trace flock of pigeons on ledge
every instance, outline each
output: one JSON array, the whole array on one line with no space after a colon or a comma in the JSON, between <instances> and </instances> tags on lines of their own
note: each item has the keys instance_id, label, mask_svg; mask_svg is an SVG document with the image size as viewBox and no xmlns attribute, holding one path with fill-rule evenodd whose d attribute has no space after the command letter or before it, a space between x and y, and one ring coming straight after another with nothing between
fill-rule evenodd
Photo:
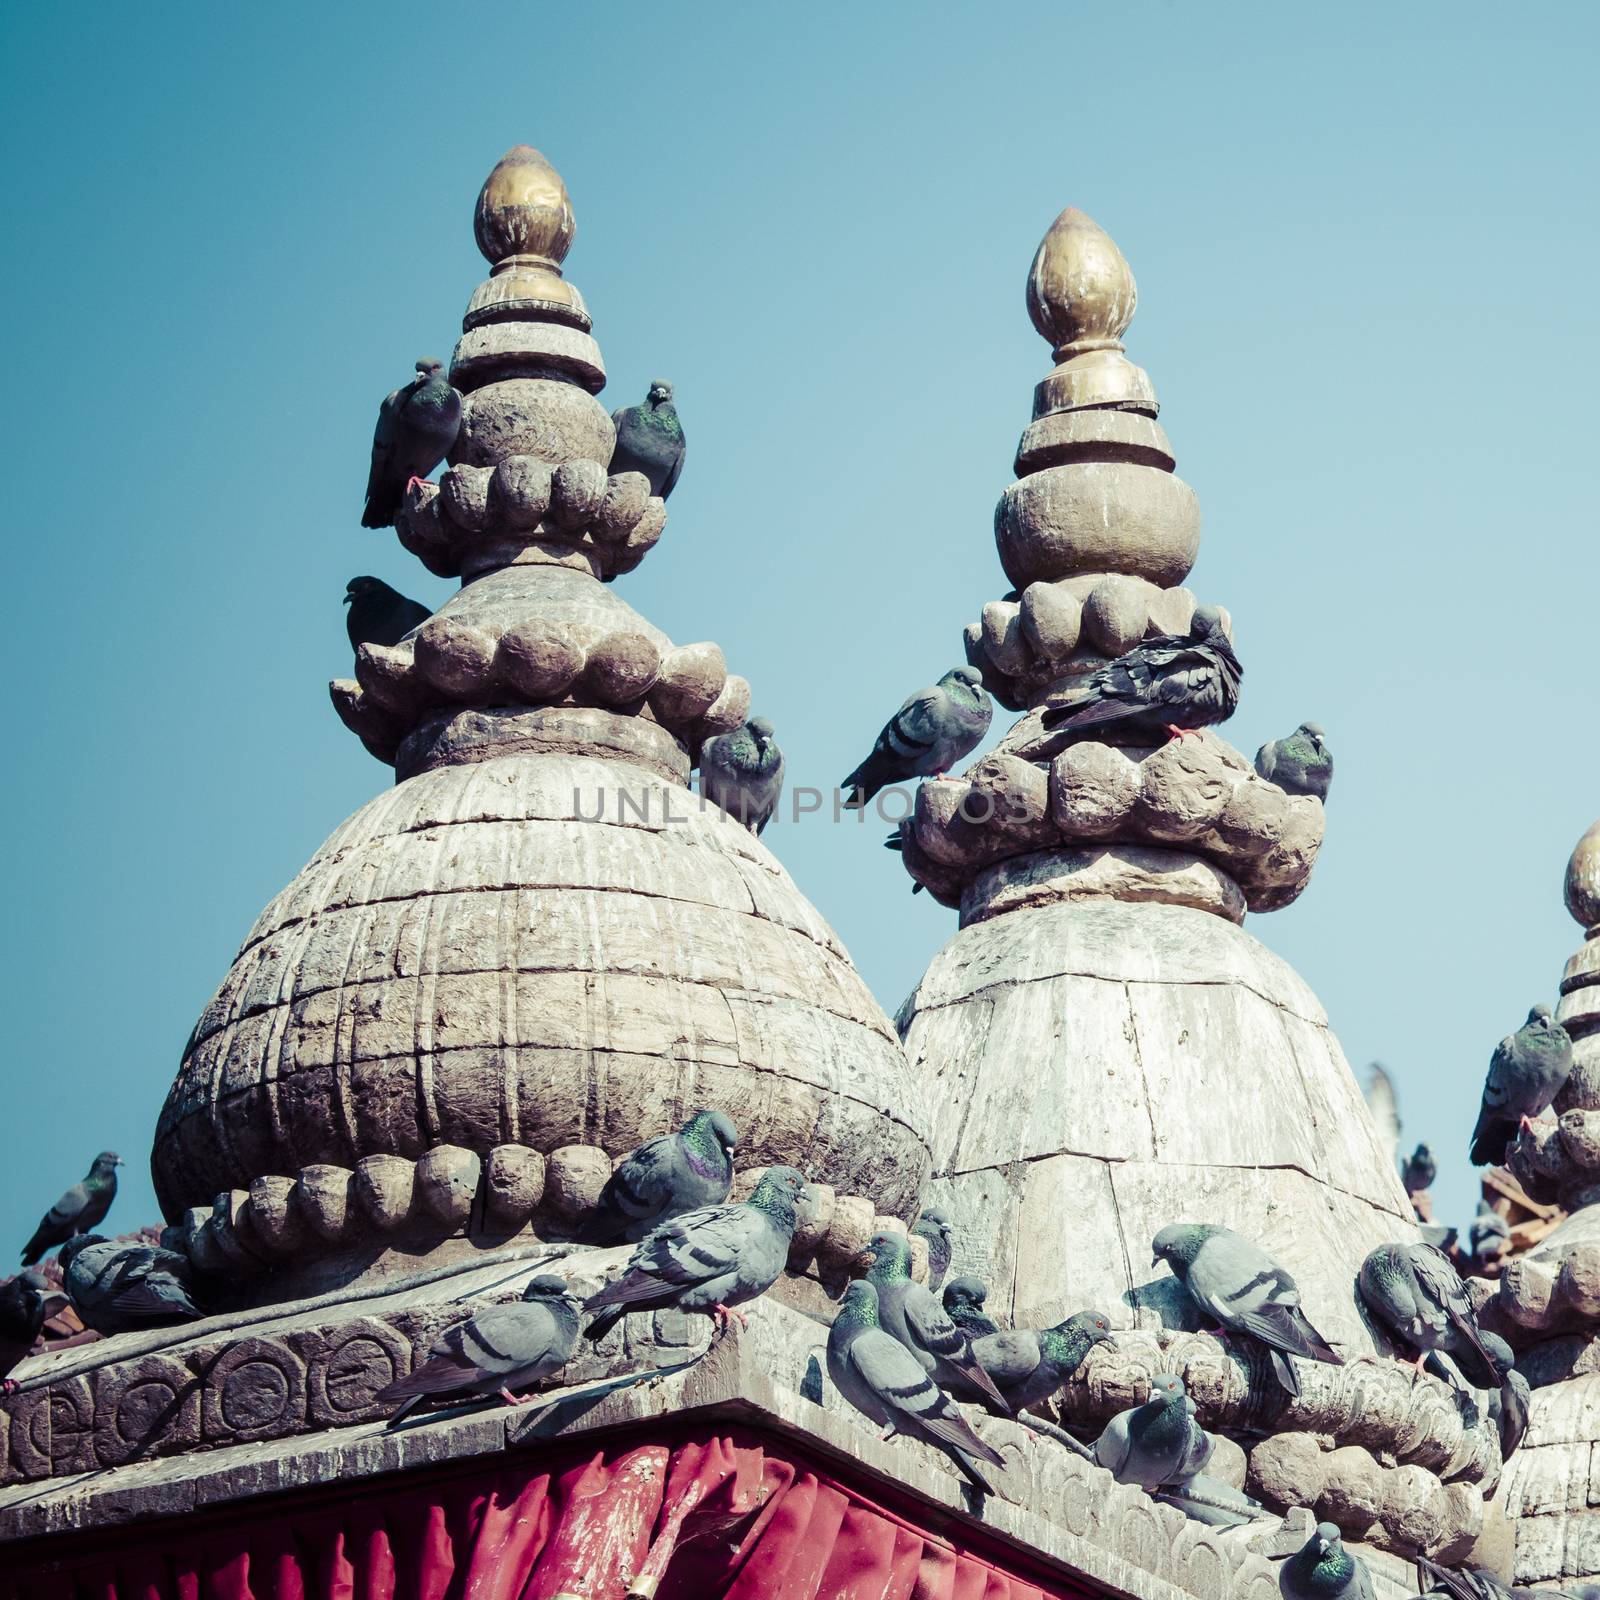
<instances>
[{"instance_id":1,"label":"flock of pigeons on ledge","mask_svg":"<svg viewBox=\"0 0 1600 1600\"><path fill-rule=\"evenodd\" d=\"M979 1493L994 1492L981 1467L1004 1463L962 1408L970 1404L1047 1434L1129 1483L1207 1523L1237 1526L1264 1514L1259 1504L1206 1470L1215 1448L1178 1376L1157 1374L1148 1400L1113 1417L1091 1442L1028 1412L1056 1394L1112 1330L1102 1311L1085 1309L1048 1328L1001 1328L985 1314L986 1288L972 1276L946 1278L956 1249L949 1219L931 1208L910 1229L928 1245L930 1287L914 1280L909 1236L887 1230L872 1237L832 1319L826 1346L826 1371L843 1399L892 1437L904 1434L946 1451ZM747 1200L730 1203L738 1131L726 1112L704 1109L620 1161L575 1242L589 1246L634 1245L620 1272L584 1298L562 1277L536 1270L518 1301L479 1309L448 1329L411 1373L378 1392L376 1401L395 1405L390 1427L422 1404L495 1396L519 1406L569 1362L581 1337L598 1342L627 1313L670 1309L707 1315L720 1335L779 1280L790 1254L805 1177L791 1166L767 1167ZM1481 1390L1508 1458L1527 1428L1530 1390L1507 1344L1480 1326L1450 1258L1432 1244L1397 1242L1373 1249L1361 1266L1356 1289L1370 1314L1446 1381ZM66 1296L86 1326L105 1335L204 1316L188 1258L149 1242L104 1239L94 1232L114 1200L121 1157L107 1150L46 1214L21 1254L30 1267L55 1250ZM1154 1235L1152 1266L1165 1262L1221 1338L1264 1347L1277 1381L1290 1396L1300 1394L1297 1360L1343 1365L1343 1358L1312 1323L1292 1276L1253 1241L1216 1223L1175 1222ZM1523 1028L1496 1047L1489 1071L1473 1154L1493 1153L1550 1103L1572 1065L1570 1040L1544 1007L1536 1007ZM1330 1600L1371 1594L1371 1576L1325 1523L1279 1570L1285 1600ZM7 1373L35 1347L50 1285L32 1270L0 1284L0 1372ZM1434 1569L1441 1592L1481 1600L1503 1593L1492 1576ZM813 1361L799 1390L820 1401L821 1373Z\"/></svg>"},{"instance_id":2,"label":"flock of pigeons on ledge","mask_svg":"<svg viewBox=\"0 0 1600 1600\"><path fill-rule=\"evenodd\" d=\"M1150 637L1093 675L1081 697L1044 713L1052 751L1089 737L1152 745L1225 721L1234 713L1243 674L1218 607L1199 606L1187 634ZM961 665L907 698L881 730L869 754L841 783L847 809L863 807L886 786L923 777L941 777L974 750L988 731L994 709L977 668ZM384 399L375 433L362 525L374 528L393 524L411 484L421 480L447 457L459 433L463 401L435 358L421 358L413 380ZM704 797L759 834L777 809L785 763L769 720L757 718L706 742L699 759ZM644 473L653 495L667 498L681 475L686 444L669 383L656 379L641 404L615 411L616 443L608 471ZM432 614L375 576L351 578L345 595L349 644L395 646ZM1257 771L1289 792L1326 799L1334 766L1320 726L1307 722L1286 738L1269 742L1256 754ZM898 829L888 843L899 847Z\"/></svg>"}]
</instances>

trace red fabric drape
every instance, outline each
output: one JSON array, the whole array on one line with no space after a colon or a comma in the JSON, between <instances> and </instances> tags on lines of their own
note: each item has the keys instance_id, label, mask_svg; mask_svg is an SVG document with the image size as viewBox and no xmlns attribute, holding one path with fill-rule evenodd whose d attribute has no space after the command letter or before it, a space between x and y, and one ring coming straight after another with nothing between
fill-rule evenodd
<instances>
[{"instance_id":1,"label":"red fabric drape","mask_svg":"<svg viewBox=\"0 0 1600 1600\"><path fill-rule=\"evenodd\" d=\"M800 1453L744 1433L704 1431L661 1441L622 1441L578 1455L513 1456L465 1469L363 1481L352 1495L330 1485L320 1491L36 1548L31 1555L0 1549L0 1600L558 1600L621 1600L635 1586L659 1600L1036 1600L1093 1595L1094 1589L1055 1579L1031 1581L975 1541L925 1529L809 1464Z\"/></svg>"}]
</instances>

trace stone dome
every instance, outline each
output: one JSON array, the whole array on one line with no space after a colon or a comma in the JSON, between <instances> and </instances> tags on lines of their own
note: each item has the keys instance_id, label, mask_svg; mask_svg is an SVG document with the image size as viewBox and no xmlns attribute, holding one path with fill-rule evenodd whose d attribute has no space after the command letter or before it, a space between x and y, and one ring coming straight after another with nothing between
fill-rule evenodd
<instances>
[{"instance_id":1,"label":"stone dome","mask_svg":"<svg viewBox=\"0 0 1600 1600\"><path fill-rule=\"evenodd\" d=\"M372 800L339 828L262 914L194 1031L161 1117L152 1159L157 1191L168 1219L265 1174L292 1175L310 1163L352 1164L375 1153L414 1156L443 1143L481 1152L511 1141L546 1151L580 1141L619 1155L706 1103L727 1107L741 1127L740 1166L791 1161L842 1192L871 1194L885 1213L913 1208L928 1167L924 1098L884 1016L833 934L769 851L748 831L655 772L617 760L554 752L524 752L424 772Z\"/></svg>"},{"instance_id":2,"label":"stone dome","mask_svg":"<svg viewBox=\"0 0 1600 1600\"><path fill-rule=\"evenodd\" d=\"M1035 1327L1094 1304L1122 1323L1199 1327L1193 1308L1165 1267L1151 1267L1151 1239L1163 1224L1183 1220L1223 1222L1251 1236L1294 1273L1313 1322L1348 1355L1374 1352L1372 1338L1356 1307L1351 1278L1368 1249L1414 1232L1412 1212L1319 1002L1288 964L1224 918L1185 906L1089 898L1023 907L961 929L935 958L898 1019L913 1065L927 1072L933 1106L934 1196L957 1219L967 1267L991 1285L991 1306Z\"/></svg>"}]
</instances>

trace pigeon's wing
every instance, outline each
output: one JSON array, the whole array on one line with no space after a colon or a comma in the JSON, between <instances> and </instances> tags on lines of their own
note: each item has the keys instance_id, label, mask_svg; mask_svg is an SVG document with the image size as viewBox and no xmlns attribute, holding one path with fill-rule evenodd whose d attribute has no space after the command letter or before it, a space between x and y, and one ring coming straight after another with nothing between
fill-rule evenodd
<instances>
[{"instance_id":1,"label":"pigeon's wing","mask_svg":"<svg viewBox=\"0 0 1600 1600\"><path fill-rule=\"evenodd\" d=\"M1391 1166L1397 1164L1401 1129L1398 1097L1393 1081L1382 1065L1375 1063L1370 1072L1365 1091L1365 1097L1382 1144Z\"/></svg>"},{"instance_id":2,"label":"pigeon's wing","mask_svg":"<svg viewBox=\"0 0 1600 1600\"><path fill-rule=\"evenodd\" d=\"M1528 1428L1530 1418L1531 1388L1525 1376L1513 1371L1508 1373L1500 1388L1501 1412L1500 1425L1503 1459L1508 1459L1518 1447Z\"/></svg>"},{"instance_id":3,"label":"pigeon's wing","mask_svg":"<svg viewBox=\"0 0 1600 1600\"><path fill-rule=\"evenodd\" d=\"M908 698L880 732L874 748L898 757L912 757L932 750L941 738L945 695L936 685L920 691Z\"/></svg>"},{"instance_id":4,"label":"pigeon's wing","mask_svg":"<svg viewBox=\"0 0 1600 1600\"><path fill-rule=\"evenodd\" d=\"M660 492L660 497L664 499L670 495L678 480L683 466L686 451L684 443L680 443L670 468L663 482Z\"/></svg>"},{"instance_id":5,"label":"pigeon's wing","mask_svg":"<svg viewBox=\"0 0 1600 1600\"><path fill-rule=\"evenodd\" d=\"M1458 1274L1445 1255L1431 1244L1418 1244L1406 1253L1414 1276L1428 1300L1438 1307L1440 1317L1456 1334L1451 1351L1469 1382L1480 1388L1497 1388L1500 1380L1496 1363L1484 1345L1469 1301Z\"/></svg>"},{"instance_id":6,"label":"pigeon's wing","mask_svg":"<svg viewBox=\"0 0 1600 1600\"><path fill-rule=\"evenodd\" d=\"M181 1262L183 1272L187 1273L188 1261L163 1250L152 1249L148 1251L130 1252L128 1258L116 1269L112 1283L106 1287L106 1304L126 1316L200 1315L172 1264L174 1260Z\"/></svg>"},{"instance_id":7,"label":"pigeon's wing","mask_svg":"<svg viewBox=\"0 0 1600 1600\"><path fill-rule=\"evenodd\" d=\"M1026 1329L998 1332L981 1337L972 1343L973 1357L997 1384L1008 1387L1019 1383L1033 1374L1043 1357L1037 1334Z\"/></svg>"},{"instance_id":8,"label":"pigeon's wing","mask_svg":"<svg viewBox=\"0 0 1600 1600\"><path fill-rule=\"evenodd\" d=\"M608 1305L624 1305L660 1296L663 1288L687 1288L736 1272L743 1252L755 1241L763 1219L759 1213L744 1205L705 1207L686 1213L656 1229L635 1251L622 1278L604 1287L584 1304L591 1312Z\"/></svg>"},{"instance_id":9,"label":"pigeon's wing","mask_svg":"<svg viewBox=\"0 0 1600 1600\"><path fill-rule=\"evenodd\" d=\"M391 392L381 404L373 439L366 496L370 500L381 494L394 450L402 434L404 408L411 395L423 380L419 378Z\"/></svg>"},{"instance_id":10,"label":"pigeon's wing","mask_svg":"<svg viewBox=\"0 0 1600 1600\"><path fill-rule=\"evenodd\" d=\"M1126 1467L1131 1451L1131 1441L1128 1423L1130 1412L1123 1412L1115 1416L1106 1424L1093 1447L1094 1460L1103 1467L1117 1476Z\"/></svg>"},{"instance_id":11,"label":"pigeon's wing","mask_svg":"<svg viewBox=\"0 0 1600 1600\"><path fill-rule=\"evenodd\" d=\"M973 1430L943 1391L933 1383L910 1352L890 1335L877 1328L867 1328L858 1333L849 1347L849 1358L858 1374L888 1409L891 1419L904 1431L925 1436L999 1466L1004 1459Z\"/></svg>"},{"instance_id":12,"label":"pigeon's wing","mask_svg":"<svg viewBox=\"0 0 1600 1600\"><path fill-rule=\"evenodd\" d=\"M1009 1406L991 1378L973 1354L968 1334L953 1322L937 1299L923 1285L912 1283L907 1286L902 1303L907 1328L915 1342L938 1362L946 1363L987 1396L1009 1411Z\"/></svg>"},{"instance_id":13,"label":"pigeon's wing","mask_svg":"<svg viewBox=\"0 0 1600 1600\"><path fill-rule=\"evenodd\" d=\"M1300 1311L1298 1290L1291 1276L1253 1243L1235 1234L1223 1233L1208 1239L1190 1268L1188 1282L1192 1294L1225 1325L1248 1332L1277 1350L1335 1364L1343 1364L1343 1358L1330 1348Z\"/></svg>"}]
</instances>

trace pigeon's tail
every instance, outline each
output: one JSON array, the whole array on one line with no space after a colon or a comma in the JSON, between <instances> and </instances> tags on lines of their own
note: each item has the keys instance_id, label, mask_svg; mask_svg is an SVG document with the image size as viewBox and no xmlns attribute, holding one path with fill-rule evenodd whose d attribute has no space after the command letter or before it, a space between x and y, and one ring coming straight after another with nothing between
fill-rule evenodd
<instances>
[{"instance_id":1,"label":"pigeon's tail","mask_svg":"<svg viewBox=\"0 0 1600 1600\"><path fill-rule=\"evenodd\" d=\"M625 1304L607 1306L595 1316L584 1331L584 1337L597 1344L631 1308Z\"/></svg>"},{"instance_id":2,"label":"pigeon's tail","mask_svg":"<svg viewBox=\"0 0 1600 1600\"><path fill-rule=\"evenodd\" d=\"M876 749L840 783L840 788L845 794L844 808L852 810L864 807L885 787L896 780L896 774L885 769L882 751Z\"/></svg>"},{"instance_id":3,"label":"pigeon's tail","mask_svg":"<svg viewBox=\"0 0 1600 1600\"><path fill-rule=\"evenodd\" d=\"M1504 1162L1507 1145L1517 1136L1518 1124L1494 1119L1485 1109L1474 1131L1470 1154L1471 1164L1475 1166L1497 1166Z\"/></svg>"},{"instance_id":4,"label":"pigeon's tail","mask_svg":"<svg viewBox=\"0 0 1600 1600\"><path fill-rule=\"evenodd\" d=\"M421 1393L414 1393L407 1397L398 1408L388 1419L385 1425L386 1429L394 1429L409 1415L414 1411L424 1397ZM382 1390L379 1395L373 1396L375 1400L382 1398Z\"/></svg>"},{"instance_id":5,"label":"pigeon's tail","mask_svg":"<svg viewBox=\"0 0 1600 1600\"><path fill-rule=\"evenodd\" d=\"M903 839L901 829L897 826L886 838L884 847L900 854L903 850Z\"/></svg>"},{"instance_id":6,"label":"pigeon's tail","mask_svg":"<svg viewBox=\"0 0 1600 1600\"><path fill-rule=\"evenodd\" d=\"M1238 1326L1278 1352L1297 1355L1331 1365L1344 1365L1344 1359L1315 1329L1297 1305L1270 1304L1255 1313L1234 1313Z\"/></svg>"},{"instance_id":7,"label":"pigeon's tail","mask_svg":"<svg viewBox=\"0 0 1600 1600\"><path fill-rule=\"evenodd\" d=\"M362 528L379 529L393 525L399 509L398 497L391 494L381 494L376 491L368 491L361 519Z\"/></svg>"},{"instance_id":8,"label":"pigeon's tail","mask_svg":"<svg viewBox=\"0 0 1600 1600\"><path fill-rule=\"evenodd\" d=\"M1291 1360L1276 1348L1269 1346L1268 1348L1275 1374L1281 1386L1291 1397L1298 1398L1300 1394L1298 1379Z\"/></svg>"},{"instance_id":9,"label":"pigeon's tail","mask_svg":"<svg viewBox=\"0 0 1600 1600\"><path fill-rule=\"evenodd\" d=\"M1501 1387L1500 1373L1482 1341L1478 1328L1470 1316L1452 1316L1451 1320L1457 1335L1451 1353L1463 1375L1474 1388L1494 1391Z\"/></svg>"},{"instance_id":10,"label":"pigeon's tail","mask_svg":"<svg viewBox=\"0 0 1600 1600\"><path fill-rule=\"evenodd\" d=\"M1440 1566L1420 1554L1415 1559L1417 1566L1430 1581L1435 1592L1442 1590L1455 1600L1483 1600L1470 1577L1460 1572Z\"/></svg>"},{"instance_id":11,"label":"pigeon's tail","mask_svg":"<svg viewBox=\"0 0 1600 1600\"><path fill-rule=\"evenodd\" d=\"M969 1455L964 1450L952 1449L951 1455L968 1479L980 1493L992 1498L996 1492Z\"/></svg>"},{"instance_id":12,"label":"pigeon's tail","mask_svg":"<svg viewBox=\"0 0 1600 1600\"><path fill-rule=\"evenodd\" d=\"M1139 703L1103 697L1086 704L1080 701L1048 708L1041 716L1041 725L1046 731L1067 733L1073 736L1089 737L1093 729L1148 713L1151 708Z\"/></svg>"}]
</instances>

